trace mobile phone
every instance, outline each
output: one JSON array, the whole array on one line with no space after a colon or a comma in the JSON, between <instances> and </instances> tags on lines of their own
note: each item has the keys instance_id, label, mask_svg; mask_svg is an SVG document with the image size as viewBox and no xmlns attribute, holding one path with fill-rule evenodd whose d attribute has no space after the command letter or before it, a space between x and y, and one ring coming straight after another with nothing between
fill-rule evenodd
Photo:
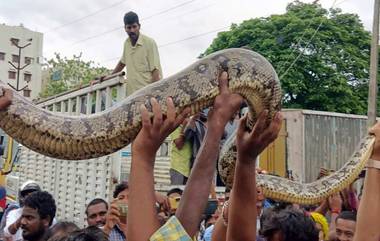
<instances>
[{"instance_id":1,"label":"mobile phone","mask_svg":"<svg viewBox=\"0 0 380 241\"><path fill-rule=\"evenodd\" d=\"M121 223L126 223L128 211L128 205L123 201L125 200L121 200L117 202L118 208L118 210L120 214L119 218Z\"/></svg>"}]
</instances>

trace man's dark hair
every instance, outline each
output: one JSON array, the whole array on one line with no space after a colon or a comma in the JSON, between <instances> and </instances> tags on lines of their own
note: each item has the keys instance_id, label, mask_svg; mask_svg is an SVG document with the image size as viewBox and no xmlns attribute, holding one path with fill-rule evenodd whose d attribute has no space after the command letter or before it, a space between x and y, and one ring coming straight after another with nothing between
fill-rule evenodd
<instances>
[{"instance_id":1,"label":"man's dark hair","mask_svg":"<svg viewBox=\"0 0 380 241\"><path fill-rule=\"evenodd\" d=\"M40 218L44 219L50 216L50 220L49 225L51 225L55 216L56 212L56 206L55 201L52 195L45 191L36 191L31 193L31 194L27 196L24 202L24 207L30 207L28 208L36 209L40 217Z\"/></svg>"},{"instance_id":2,"label":"man's dark hair","mask_svg":"<svg viewBox=\"0 0 380 241\"><path fill-rule=\"evenodd\" d=\"M107 211L108 209L108 203L104 200L100 198L96 198L91 201L90 202L87 206L85 210L86 215L88 216L88 208L91 206L98 205L96 204L104 203L106 207Z\"/></svg>"},{"instance_id":3,"label":"man's dark hair","mask_svg":"<svg viewBox=\"0 0 380 241\"><path fill-rule=\"evenodd\" d=\"M167 197L168 196L174 193L179 193L177 194L182 195L183 194L183 190L179 188L174 188L170 189L167 193Z\"/></svg>"},{"instance_id":4,"label":"man's dark hair","mask_svg":"<svg viewBox=\"0 0 380 241\"><path fill-rule=\"evenodd\" d=\"M336 223L338 220L339 219L343 219L352 221L356 222L357 215L356 212L348 211L342 211L338 216L336 219Z\"/></svg>"},{"instance_id":5,"label":"man's dark hair","mask_svg":"<svg viewBox=\"0 0 380 241\"><path fill-rule=\"evenodd\" d=\"M72 222L63 221L57 223L51 228L50 228L46 237L46 240L53 241L57 241L61 239L62 237L67 235L72 232L79 230L79 228L76 224Z\"/></svg>"},{"instance_id":6,"label":"man's dark hair","mask_svg":"<svg viewBox=\"0 0 380 241\"><path fill-rule=\"evenodd\" d=\"M107 241L109 240L107 235L100 229L94 226L90 226L90 227L85 228L71 233L67 236L60 239L59 241Z\"/></svg>"},{"instance_id":7,"label":"man's dark hair","mask_svg":"<svg viewBox=\"0 0 380 241\"><path fill-rule=\"evenodd\" d=\"M120 193L125 190L129 188L128 182L126 181L125 181L121 183L117 185L116 185L115 189L113 193L113 198L117 198L117 197L119 194Z\"/></svg>"},{"instance_id":8,"label":"man's dark hair","mask_svg":"<svg viewBox=\"0 0 380 241\"><path fill-rule=\"evenodd\" d=\"M138 23L136 24L140 24L139 22L139 18L137 14L135 12L129 11L131 12L127 12L124 16L124 25Z\"/></svg>"},{"instance_id":9,"label":"man's dark hair","mask_svg":"<svg viewBox=\"0 0 380 241\"><path fill-rule=\"evenodd\" d=\"M261 234L266 238L272 237L275 233L279 232L283 235L284 239L283 241L318 241L319 239L317 230L313 221L307 216L299 210L291 209L285 209L275 213L267 214L267 218L264 219L261 231Z\"/></svg>"}]
</instances>

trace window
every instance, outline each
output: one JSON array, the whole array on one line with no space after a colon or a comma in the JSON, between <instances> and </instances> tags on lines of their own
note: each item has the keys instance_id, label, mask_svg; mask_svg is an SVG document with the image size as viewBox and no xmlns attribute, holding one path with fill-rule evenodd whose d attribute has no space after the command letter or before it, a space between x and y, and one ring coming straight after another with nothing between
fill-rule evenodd
<instances>
[{"instance_id":1,"label":"window","mask_svg":"<svg viewBox=\"0 0 380 241\"><path fill-rule=\"evenodd\" d=\"M53 104L56 106L56 112L61 112L61 103L60 102L58 103Z\"/></svg>"},{"instance_id":2,"label":"window","mask_svg":"<svg viewBox=\"0 0 380 241\"><path fill-rule=\"evenodd\" d=\"M33 58L29 57L25 57L24 62L25 60L25 64L31 64L33 62Z\"/></svg>"},{"instance_id":3,"label":"window","mask_svg":"<svg viewBox=\"0 0 380 241\"><path fill-rule=\"evenodd\" d=\"M19 39L15 38L11 38L11 41L10 39L12 46L14 46L18 45L19 41Z\"/></svg>"},{"instance_id":4,"label":"window","mask_svg":"<svg viewBox=\"0 0 380 241\"><path fill-rule=\"evenodd\" d=\"M16 79L16 72L14 71L8 71L8 78L11 79Z\"/></svg>"},{"instance_id":5,"label":"window","mask_svg":"<svg viewBox=\"0 0 380 241\"><path fill-rule=\"evenodd\" d=\"M5 53L1 52L0 53L0 60L5 60Z\"/></svg>"},{"instance_id":6,"label":"window","mask_svg":"<svg viewBox=\"0 0 380 241\"><path fill-rule=\"evenodd\" d=\"M24 73L24 81L29 82L31 81L32 74L28 73Z\"/></svg>"},{"instance_id":7,"label":"window","mask_svg":"<svg viewBox=\"0 0 380 241\"><path fill-rule=\"evenodd\" d=\"M64 100L64 110L62 111L67 112L68 112L69 108L69 104L67 99L65 102Z\"/></svg>"},{"instance_id":8,"label":"window","mask_svg":"<svg viewBox=\"0 0 380 241\"><path fill-rule=\"evenodd\" d=\"M23 96L26 97L30 97L31 95L31 90L27 88L23 90Z\"/></svg>"},{"instance_id":9,"label":"window","mask_svg":"<svg viewBox=\"0 0 380 241\"><path fill-rule=\"evenodd\" d=\"M88 96L84 95L80 97L80 113L85 114L86 114L87 108L87 97Z\"/></svg>"},{"instance_id":10,"label":"window","mask_svg":"<svg viewBox=\"0 0 380 241\"><path fill-rule=\"evenodd\" d=\"M12 55L12 62L18 63L19 61L19 56L17 55Z\"/></svg>"}]
</instances>

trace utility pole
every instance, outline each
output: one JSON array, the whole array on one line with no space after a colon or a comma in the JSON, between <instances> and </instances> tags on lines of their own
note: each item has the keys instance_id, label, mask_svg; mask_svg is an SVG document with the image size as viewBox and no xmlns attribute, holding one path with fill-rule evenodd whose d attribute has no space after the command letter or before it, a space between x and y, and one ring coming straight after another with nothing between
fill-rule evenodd
<instances>
[{"instance_id":1,"label":"utility pole","mask_svg":"<svg viewBox=\"0 0 380 241\"><path fill-rule=\"evenodd\" d=\"M378 57L379 51L378 53L379 37L379 16L380 0L375 0L374 5L373 29L372 32L371 53L370 62L370 81L369 85L368 106L368 117L367 126L370 127L376 123L377 109L377 93L378 87L377 83L378 61Z\"/></svg>"},{"instance_id":2,"label":"utility pole","mask_svg":"<svg viewBox=\"0 0 380 241\"><path fill-rule=\"evenodd\" d=\"M25 64L22 68L21 65L21 52L22 50L32 44L30 43L29 43L23 46L19 46L19 44L15 41L12 39L11 38L11 43L15 45L19 50L19 55L17 68L11 61L8 61L9 64L17 70L17 80L16 87L15 87L8 83L9 86L13 88L13 89L17 91L21 91L27 88L29 86L27 85L20 89L19 88L20 82L19 84L20 78L20 70L21 70L28 66L30 63Z\"/></svg>"}]
</instances>

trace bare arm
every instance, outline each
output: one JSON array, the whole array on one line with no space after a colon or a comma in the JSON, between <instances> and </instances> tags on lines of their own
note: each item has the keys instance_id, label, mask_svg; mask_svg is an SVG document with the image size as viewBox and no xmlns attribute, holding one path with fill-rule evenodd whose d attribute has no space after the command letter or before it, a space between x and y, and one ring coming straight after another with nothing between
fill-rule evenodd
<instances>
[{"instance_id":1,"label":"bare arm","mask_svg":"<svg viewBox=\"0 0 380 241\"><path fill-rule=\"evenodd\" d=\"M216 162L218 155L218 151L209 151L211 150L219 150L219 144L223 131L220 127L212 127L207 130L204 143L203 143L195 162L194 166L188 181L178 209L176 215L186 231L192 238L198 230L199 224L201 220L203 212L206 207L215 170Z\"/></svg>"},{"instance_id":2,"label":"bare arm","mask_svg":"<svg viewBox=\"0 0 380 241\"><path fill-rule=\"evenodd\" d=\"M322 201L320 205L315 209L315 212L317 212L323 215L327 215L326 214L329 208L328 205L328 200L323 200L325 201Z\"/></svg>"},{"instance_id":3,"label":"bare arm","mask_svg":"<svg viewBox=\"0 0 380 241\"><path fill-rule=\"evenodd\" d=\"M12 94L11 90L7 89L3 89L2 92L3 90L3 94L4 95L0 96L0 111L8 107L11 103L12 98Z\"/></svg>"},{"instance_id":4,"label":"bare arm","mask_svg":"<svg viewBox=\"0 0 380 241\"><path fill-rule=\"evenodd\" d=\"M111 74L117 73L123 70L125 66L125 64L123 64L123 63L119 61L115 68L114 69Z\"/></svg>"},{"instance_id":5,"label":"bare arm","mask_svg":"<svg viewBox=\"0 0 380 241\"><path fill-rule=\"evenodd\" d=\"M329 240L335 240L336 238L336 220L340 212L341 212L343 200L342 199L339 192L328 197L328 205L330 209L331 215L331 217L329 227Z\"/></svg>"},{"instance_id":6,"label":"bare arm","mask_svg":"<svg viewBox=\"0 0 380 241\"><path fill-rule=\"evenodd\" d=\"M329 231L328 236L329 240L336 240L336 220L338 216L338 214L336 213L332 213L331 215L329 227Z\"/></svg>"},{"instance_id":7,"label":"bare arm","mask_svg":"<svg viewBox=\"0 0 380 241\"><path fill-rule=\"evenodd\" d=\"M380 237L380 231L379 227L380 219L380 170L375 168L368 168L366 174L362 198L359 207L357 219L357 223L354 241L378 241ZM380 123L378 123L369 131L376 136L376 140L371 158L372 159L380 161Z\"/></svg>"},{"instance_id":8,"label":"bare arm","mask_svg":"<svg viewBox=\"0 0 380 241\"><path fill-rule=\"evenodd\" d=\"M231 193L228 216L227 240L230 241L234 240L241 241L256 240L256 222L257 218L256 199L257 194L256 183L256 160L259 154L272 142L276 139L281 128L282 117L278 112L275 116L271 124L266 128L267 111L263 111L260 115L256 124L251 132L246 131L246 117L241 120L237 134L237 160L234 178L234 186ZM241 210L244 206L244 211Z\"/></svg>"},{"instance_id":9,"label":"bare arm","mask_svg":"<svg viewBox=\"0 0 380 241\"><path fill-rule=\"evenodd\" d=\"M161 79L160 73L158 69L154 69L152 72L152 81L155 82Z\"/></svg>"},{"instance_id":10,"label":"bare arm","mask_svg":"<svg viewBox=\"0 0 380 241\"><path fill-rule=\"evenodd\" d=\"M215 224L215 226L212 235L212 241L225 241L227 237L226 238L227 231L227 227L224 223L223 218L220 216Z\"/></svg>"},{"instance_id":11,"label":"bare arm","mask_svg":"<svg viewBox=\"0 0 380 241\"><path fill-rule=\"evenodd\" d=\"M236 94L231 94L227 86L227 73L223 72L219 79L220 94L214 101L213 109L210 112L208 118L208 128L205 136L204 141L196 158L194 166L188 181L178 209L176 212L176 216L190 237L194 236L198 230L199 224L201 220L203 212L207 204L210 189L214 176L215 168L219 150L219 144L224 131L225 125L238 108L242 100L240 96Z\"/></svg>"},{"instance_id":12,"label":"bare arm","mask_svg":"<svg viewBox=\"0 0 380 241\"><path fill-rule=\"evenodd\" d=\"M153 172L155 156L158 149L167 136L184 120L184 116L188 110L187 110L176 118L174 105L170 97L167 101L168 108L165 121L161 111L161 107L155 99L151 100L153 115L153 122L145 106L141 106L142 124L142 128L132 145L132 161L130 181L129 209L127 226L128 224L127 240L131 241L140 240L148 240L151 236L160 226L155 207L156 196L154 190L154 177Z\"/></svg>"}]
</instances>

